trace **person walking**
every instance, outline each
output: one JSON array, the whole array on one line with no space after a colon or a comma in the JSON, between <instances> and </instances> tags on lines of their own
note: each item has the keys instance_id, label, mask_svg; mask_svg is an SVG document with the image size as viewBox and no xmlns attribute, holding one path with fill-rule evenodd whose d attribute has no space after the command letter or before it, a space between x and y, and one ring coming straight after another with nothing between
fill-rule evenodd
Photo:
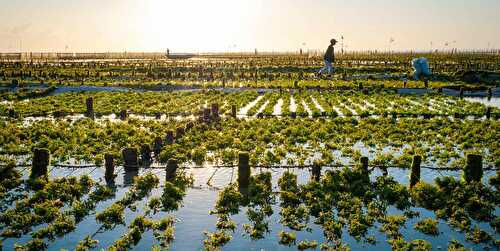
<instances>
[{"instance_id":1,"label":"person walking","mask_svg":"<svg viewBox=\"0 0 500 251\"><path fill-rule=\"evenodd\" d=\"M332 39L330 41L330 44L327 49L324 55L324 62L325 66L318 71L320 72L318 72L320 75L326 72L328 72L328 74L332 74L334 70L332 65L335 59L334 47L338 40Z\"/></svg>"}]
</instances>

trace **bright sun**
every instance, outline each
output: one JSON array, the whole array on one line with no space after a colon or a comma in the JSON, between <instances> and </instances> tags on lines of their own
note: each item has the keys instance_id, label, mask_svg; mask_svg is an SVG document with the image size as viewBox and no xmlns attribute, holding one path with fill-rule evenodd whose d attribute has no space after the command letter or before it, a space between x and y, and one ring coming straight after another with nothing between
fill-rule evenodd
<instances>
[{"instance_id":1,"label":"bright sun","mask_svg":"<svg viewBox=\"0 0 500 251\"><path fill-rule=\"evenodd\" d=\"M245 24L249 15L248 1L222 0L215 0L211 1L203 0L175 0L171 1L159 0L150 0L146 2L148 7L146 12L142 18L144 21L143 27L145 32L144 36L145 42L149 48L154 49L166 50L166 48L178 48L184 50L225 49L229 46L236 43L240 35L244 30Z\"/></svg>"}]
</instances>

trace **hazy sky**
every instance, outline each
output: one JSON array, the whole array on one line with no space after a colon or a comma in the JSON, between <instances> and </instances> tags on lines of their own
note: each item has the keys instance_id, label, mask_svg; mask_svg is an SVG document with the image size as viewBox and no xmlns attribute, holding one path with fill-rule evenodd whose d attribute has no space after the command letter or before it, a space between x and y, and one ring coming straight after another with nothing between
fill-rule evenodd
<instances>
[{"instance_id":1,"label":"hazy sky","mask_svg":"<svg viewBox=\"0 0 500 251\"><path fill-rule=\"evenodd\" d=\"M0 0L0 51L74 51L78 52L99 51L165 51L167 47L174 51L249 51L255 48L261 51L295 51L299 48L310 49L324 48L331 37L339 39L343 35L344 43L348 50L378 49L383 50L427 50L431 48L443 49L448 41L448 48L453 47L461 49L500 48L500 0L287 0Z\"/></svg>"}]
</instances>

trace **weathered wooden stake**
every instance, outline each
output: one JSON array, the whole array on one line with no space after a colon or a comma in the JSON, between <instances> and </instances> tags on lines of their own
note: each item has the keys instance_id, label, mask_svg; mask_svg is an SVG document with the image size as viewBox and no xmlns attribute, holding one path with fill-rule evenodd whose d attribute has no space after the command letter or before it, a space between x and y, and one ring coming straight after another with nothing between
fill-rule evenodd
<instances>
[{"instance_id":1,"label":"weathered wooden stake","mask_svg":"<svg viewBox=\"0 0 500 251\"><path fill-rule=\"evenodd\" d=\"M485 115L487 119L490 119L491 117L491 107L487 107L486 114Z\"/></svg>"},{"instance_id":2,"label":"weathered wooden stake","mask_svg":"<svg viewBox=\"0 0 500 251\"><path fill-rule=\"evenodd\" d=\"M125 110L121 110L120 113L120 117L119 115L120 119L121 120L126 120L128 115L127 116L127 111Z\"/></svg>"},{"instance_id":3,"label":"weathered wooden stake","mask_svg":"<svg viewBox=\"0 0 500 251\"><path fill-rule=\"evenodd\" d=\"M174 132L172 130L168 130L170 131L167 131L166 140L164 141L168 144L172 144L174 140Z\"/></svg>"},{"instance_id":4,"label":"weathered wooden stake","mask_svg":"<svg viewBox=\"0 0 500 251\"><path fill-rule=\"evenodd\" d=\"M163 142L162 138L158 137L156 137L154 141L153 150L154 153L156 158L158 157L161 151L162 145L163 147Z\"/></svg>"},{"instance_id":5,"label":"weathered wooden stake","mask_svg":"<svg viewBox=\"0 0 500 251\"><path fill-rule=\"evenodd\" d=\"M232 105L231 110L231 114L233 118L236 118L237 116L237 109L236 105Z\"/></svg>"},{"instance_id":6,"label":"weathered wooden stake","mask_svg":"<svg viewBox=\"0 0 500 251\"><path fill-rule=\"evenodd\" d=\"M368 157L364 156L363 156L361 157L360 158L360 167L363 172L368 173L368 161L369 161Z\"/></svg>"},{"instance_id":7,"label":"weathered wooden stake","mask_svg":"<svg viewBox=\"0 0 500 251\"><path fill-rule=\"evenodd\" d=\"M420 180L421 166L420 168L422 157L418 155L414 155L413 158L412 164L411 165L410 184L410 188L411 188L417 184Z\"/></svg>"},{"instance_id":8,"label":"weathered wooden stake","mask_svg":"<svg viewBox=\"0 0 500 251\"><path fill-rule=\"evenodd\" d=\"M124 148L122 151L122 155L124 162L124 167L125 171L133 171L138 170L139 167L138 162L138 152L136 148Z\"/></svg>"},{"instance_id":9,"label":"weathered wooden stake","mask_svg":"<svg viewBox=\"0 0 500 251\"><path fill-rule=\"evenodd\" d=\"M178 168L178 164L176 159L170 159L167 161L166 174L166 179L169 180L174 179L176 176L176 171Z\"/></svg>"},{"instance_id":10,"label":"weathered wooden stake","mask_svg":"<svg viewBox=\"0 0 500 251\"><path fill-rule=\"evenodd\" d=\"M210 121L210 112L211 112L209 108L205 108L203 111L203 118L205 122Z\"/></svg>"},{"instance_id":11,"label":"weathered wooden stake","mask_svg":"<svg viewBox=\"0 0 500 251\"><path fill-rule=\"evenodd\" d=\"M112 155L108 153L107 152L104 156L105 162L105 180L109 182L110 181L114 180L114 159Z\"/></svg>"},{"instance_id":12,"label":"weathered wooden stake","mask_svg":"<svg viewBox=\"0 0 500 251\"><path fill-rule=\"evenodd\" d=\"M48 170L47 168L50 162L50 153L48 149L39 148L35 148L33 151L32 169L31 170L30 178L37 178L43 176L48 176Z\"/></svg>"},{"instance_id":13,"label":"weathered wooden stake","mask_svg":"<svg viewBox=\"0 0 500 251\"><path fill-rule=\"evenodd\" d=\"M86 116L90 118L94 119L94 112L93 103L93 99L94 98L90 97L86 99L86 108L87 108L86 112Z\"/></svg>"},{"instance_id":14,"label":"weathered wooden stake","mask_svg":"<svg viewBox=\"0 0 500 251\"><path fill-rule=\"evenodd\" d=\"M238 172L238 184L239 188L247 188L249 184L251 172L249 164L249 153L247 152L241 152L239 153Z\"/></svg>"},{"instance_id":15,"label":"weathered wooden stake","mask_svg":"<svg viewBox=\"0 0 500 251\"><path fill-rule=\"evenodd\" d=\"M182 138L182 137L184 134L184 127L177 127L176 130L176 137L174 138L178 139Z\"/></svg>"},{"instance_id":16,"label":"weathered wooden stake","mask_svg":"<svg viewBox=\"0 0 500 251\"><path fill-rule=\"evenodd\" d=\"M194 123L192 122L188 122L185 127L185 131L188 131L194 127Z\"/></svg>"},{"instance_id":17,"label":"weathered wooden stake","mask_svg":"<svg viewBox=\"0 0 500 251\"><path fill-rule=\"evenodd\" d=\"M219 116L219 107L217 103L213 103L211 106L211 113L213 118L218 118Z\"/></svg>"},{"instance_id":18,"label":"weathered wooden stake","mask_svg":"<svg viewBox=\"0 0 500 251\"><path fill-rule=\"evenodd\" d=\"M144 144L142 145L141 146L141 159L143 164L151 163L152 159L151 158L151 148L149 144Z\"/></svg>"},{"instance_id":19,"label":"weathered wooden stake","mask_svg":"<svg viewBox=\"0 0 500 251\"><path fill-rule=\"evenodd\" d=\"M313 164L312 171L312 179L316 181L320 181L321 175L321 166L316 164L314 166Z\"/></svg>"},{"instance_id":20,"label":"weathered wooden stake","mask_svg":"<svg viewBox=\"0 0 500 251\"><path fill-rule=\"evenodd\" d=\"M464 90L462 86L460 89L460 93L459 94L460 98L463 98L464 94Z\"/></svg>"},{"instance_id":21,"label":"weathered wooden stake","mask_svg":"<svg viewBox=\"0 0 500 251\"><path fill-rule=\"evenodd\" d=\"M467 158L466 166L463 170L463 177L466 182L476 181L479 182L481 181L483 173L482 166L482 156L480 155L472 154L468 154L466 158Z\"/></svg>"}]
</instances>

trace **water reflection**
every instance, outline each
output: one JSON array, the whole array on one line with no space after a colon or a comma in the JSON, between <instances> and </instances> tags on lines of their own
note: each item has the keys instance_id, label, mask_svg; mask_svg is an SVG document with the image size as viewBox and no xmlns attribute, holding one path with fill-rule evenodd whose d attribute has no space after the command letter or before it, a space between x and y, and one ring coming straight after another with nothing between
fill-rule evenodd
<instances>
[{"instance_id":1,"label":"water reflection","mask_svg":"<svg viewBox=\"0 0 500 251\"><path fill-rule=\"evenodd\" d=\"M123 172L123 184L124 186L128 186L132 185L134 181L134 177L138 176L139 172L138 170L128 170Z\"/></svg>"}]
</instances>

